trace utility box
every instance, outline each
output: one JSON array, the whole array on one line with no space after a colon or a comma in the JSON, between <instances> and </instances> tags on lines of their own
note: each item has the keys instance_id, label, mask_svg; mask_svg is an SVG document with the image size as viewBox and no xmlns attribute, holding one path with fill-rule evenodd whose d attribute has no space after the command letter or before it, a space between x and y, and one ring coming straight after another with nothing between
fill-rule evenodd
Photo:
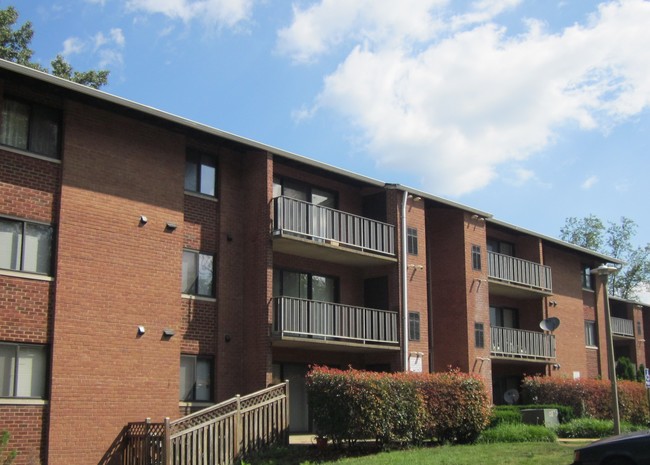
<instances>
[{"instance_id":1,"label":"utility box","mask_svg":"<svg viewBox=\"0 0 650 465\"><path fill-rule=\"evenodd\" d=\"M559 425L558 409L521 409L522 420L524 424L539 425L549 427L554 427Z\"/></svg>"}]
</instances>

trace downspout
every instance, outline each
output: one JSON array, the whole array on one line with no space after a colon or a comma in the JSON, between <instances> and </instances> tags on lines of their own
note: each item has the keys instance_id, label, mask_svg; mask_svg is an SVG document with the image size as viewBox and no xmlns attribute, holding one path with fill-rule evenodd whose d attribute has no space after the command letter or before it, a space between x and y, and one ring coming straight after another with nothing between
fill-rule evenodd
<instances>
[{"instance_id":1,"label":"downspout","mask_svg":"<svg viewBox=\"0 0 650 465\"><path fill-rule=\"evenodd\" d=\"M403 341L404 352L403 357L404 369L405 373L409 371L409 326L408 299L408 255L407 232L406 212L408 192L404 189L402 202L401 223L402 254L401 269L402 291L403 326Z\"/></svg>"}]
</instances>

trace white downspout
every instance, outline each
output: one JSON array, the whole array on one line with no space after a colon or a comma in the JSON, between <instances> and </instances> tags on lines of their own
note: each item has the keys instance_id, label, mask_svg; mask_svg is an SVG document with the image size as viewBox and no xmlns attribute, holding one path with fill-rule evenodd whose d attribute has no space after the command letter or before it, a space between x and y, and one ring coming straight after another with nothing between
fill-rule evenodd
<instances>
[{"instance_id":1,"label":"white downspout","mask_svg":"<svg viewBox=\"0 0 650 465\"><path fill-rule=\"evenodd\" d=\"M407 201L409 195L406 189L403 193L401 219L402 256L401 265L402 295L403 323L403 344L404 350L403 359L405 372L409 372L409 326L408 299L408 254L407 231L406 213Z\"/></svg>"}]
</instances>

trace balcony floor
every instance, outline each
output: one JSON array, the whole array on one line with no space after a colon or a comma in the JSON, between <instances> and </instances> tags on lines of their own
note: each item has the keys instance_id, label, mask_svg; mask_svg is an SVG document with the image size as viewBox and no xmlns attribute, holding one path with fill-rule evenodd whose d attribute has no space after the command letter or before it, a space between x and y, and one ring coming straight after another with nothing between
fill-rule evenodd
<instances>
[{"instance_id":1,"label":"balcony floor","mask_svg":"<svg viewBox=\"0 0 650 465\"><path fill-rule=\"evenodd\" d=\"M365 343L331 339L297 337L272 335L272 346L277 347L299 349L314 349L333 352L344 352L348 353L353 352L360 353L385 352L400 351L399 344L385 343Z\"/></svg>"},{"instance_id":2,"label":"balcony floor","mask_svg":"<svg viewBox=\"0 0 650 465\"><path fill-rule=\"evenodd\" d=\"M493 277L489 277L488 280L490 293L496 295L500 295L508 297L517 298L545 297L553 295L553 293L536 288L514 283L510 283Z\"/></svg>"},{"instance_id":3,"label":"balcony floor","mask_svg":"<svg viewBox=\"0 0 650 465\"><path fill-rule=\"evenodd\" d=\"M343 265L360 267L384 265L398 262L395 257L363 251L349 246L342 245L333 241L319 241L290 234L279 231L274 231L273 238L273 251L312 259L320 260Z\"/></svg>"}]
</instances>

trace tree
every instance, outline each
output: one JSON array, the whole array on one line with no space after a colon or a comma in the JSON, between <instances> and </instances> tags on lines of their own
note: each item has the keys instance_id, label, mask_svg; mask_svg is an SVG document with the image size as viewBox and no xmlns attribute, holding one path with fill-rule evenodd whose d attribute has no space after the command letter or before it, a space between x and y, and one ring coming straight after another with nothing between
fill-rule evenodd
<instances>
[{"instance_id":1,"label":"tree","mask_svg":"<svg viewBox=\"0 0 650 465\"><path fill-rule=\"evenodd\" d=\"M643 287L648 288L650 283L650 242L644 246L634 247L631 242L636 233L637 224L632 220L625 217L621 217L620 223L608 222L607 227L597 216L590 215L581 219L573 217L567 218L559 233L561 239L579 246L587 248L624 261L624 265L617 265L619 271L610 278L609 289L610 294L626 299L636 299L638 290Z\"/></svg>"},{"instance_id":2,"label":"tree","mask_svg":"<svg viewBox=\"0 0 650 465\"><path fill-rule=\"evenodd\" d=\"M0 58L33 68L48 73L48 69L32 61L33 51L30 46L34 33L31 22L27 21L22 26L15 28L19 15L15 7L9 6L4 9L0 9ZM105 70L80 72L74 71L72 67L60 54L51 63L52 68L51 73L56 76L97 89L107 84L109 71Z\"/></svg>"}]
</instances>

